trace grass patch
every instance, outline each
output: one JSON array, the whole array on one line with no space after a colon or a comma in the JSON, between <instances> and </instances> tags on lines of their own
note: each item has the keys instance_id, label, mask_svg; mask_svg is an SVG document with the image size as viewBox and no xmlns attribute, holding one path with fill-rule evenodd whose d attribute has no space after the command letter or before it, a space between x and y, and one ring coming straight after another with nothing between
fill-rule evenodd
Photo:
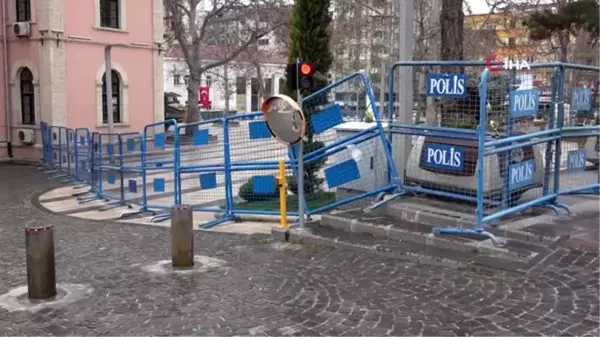
<instances>
[{"instance_id":1,"label":"grass patch","mask_svg":"<svg viewBox=\"0 0 600 337\"><path fill-rule=\"evenodd\" d=\"M236 203L235 206L237 209L252 210L275 211L279 211L279 198L273 198L275 199L266 200L244 201ZM335 192L317 192L317 193L306 195L306 205L307 209L314 209L334 203L336 201ZM298 195L288 195L287 200L287 208L288 212L296 212L298 209Z\"/></svg>"}]
</instances>

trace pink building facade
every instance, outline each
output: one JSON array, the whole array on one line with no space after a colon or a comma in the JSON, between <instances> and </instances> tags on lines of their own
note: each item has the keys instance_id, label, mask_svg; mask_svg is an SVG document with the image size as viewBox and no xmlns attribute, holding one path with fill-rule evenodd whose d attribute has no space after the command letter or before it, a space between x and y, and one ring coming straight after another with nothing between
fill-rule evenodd
<instances>
[{"instance_id":1,"label":"pink building facade","mask_svg":"<svg viewBox=\"0 0 600 337\"><path fill-rule=\"evenodd\" d=\"M0 157L7 157L9 141L14 158L41 159L41 144L40 121L54 126L87 127L94 131L107 132L107 113L104 77L104 50L107 45L112 45L112 84L115 132L140 132L145 125L164 120L163 95L163 4L160 0L1 0L0 80Z\"/></svg>"}]
</instances>

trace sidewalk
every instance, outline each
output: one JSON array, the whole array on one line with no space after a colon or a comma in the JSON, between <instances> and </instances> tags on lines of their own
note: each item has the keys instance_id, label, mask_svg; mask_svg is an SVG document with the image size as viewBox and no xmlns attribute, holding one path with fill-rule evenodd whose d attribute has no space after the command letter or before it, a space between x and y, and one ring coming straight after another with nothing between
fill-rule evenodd
<instances>
[{"instance_id":1,"label":"sidewalk","mask_svg":"<svg viewBox=\"0 0 600 337\"><path fill-rule=\"evenodd\" d=\"M123 206L105 210L99 210L110 203L100 200L96 200L84 203L79 203L75 194L87 191L89 187L81 188L75 188L70 186L53 189L43 194L39 197L39 201L42 207L53 213L69 216L82 219L101 221L115 221L119 223L126 223L165 227L169 227L170 223L168 220L160 222L151 222L152 215L147 213L140 216L120 220L121 214L138 210L137 205L133 209ZM272 228L278 225L279 217L263 217L265 221L254 221L232 222L224 223L210 229L211 231L228 233L249 234L270 234ZM215 214L206 212L194 212L194 228L197 230L203 230L200 225L209 221L215 220Z\"/></svg>"}]
</instances>

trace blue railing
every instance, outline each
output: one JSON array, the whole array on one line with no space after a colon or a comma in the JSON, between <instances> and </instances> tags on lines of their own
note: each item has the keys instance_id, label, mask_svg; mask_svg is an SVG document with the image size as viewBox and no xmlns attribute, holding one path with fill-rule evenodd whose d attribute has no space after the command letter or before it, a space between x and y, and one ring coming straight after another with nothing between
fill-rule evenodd
<instances>
[{"instance_id":1,"label":"blue railing","mask_svg":"<svg viewBox=\"0 0 600 337\"><path fill-rule=\"evenodd\" d=\"M528 71L502 70L498 75L485 68L485 62L399 62L391 67L389 79L389 92L394 92L395 71L402 68L429 80L471 78L470 84L464 83L466 93L459 98L454 93L421 92L432 87L421 82L413 105L442 115L442 120L433 125L418 125L418 115L413 123L401 123L394 120L394 100L390 96L388 118L391 122L388 134L391 144L397 135L410 137L412 145L405 169L407 173L400 179L402 191L427 194L475 203L473 228L436 228L436 233L451 234L477 234L493 237L486 229L486 225L494 225L498 219L520 213L531 207L548 207L559 213L569 209L556 199L561 195L579 193L598 194L600 178L598 167L598 143L600 125L582 126L574 123L570 113L576 103L583 106L583 113L591 116L598 106L597 97L587 92L587 96L576 97L575 91L591 84L597 88L599 68L560 63L532 64ZM441 148L463 155L460 168L455 170L447 165L426 165L425 155ZM538 88L533 86L533 75L550 89L543 103ZM527 98L536 103L531 107L520 106L518 100ZM566 103L567 97L571 97L572 104ZM461 124L468 129L456 128ZM566 106L570 110L565 114ZM572 139L580 140L576 144Z\"/></svg>"},{"instance_id":2,"label":"blue railing","mask_svg":"<svg viewBox=\"0 0 600 337\"><path fill-rule=\"evenodd\" d=\"M559 213L569 209L558 200L561 195L580 193L597 194L600 187L598 164L599 125L586 125L597 108L596 94L590 94L587 83L598 78L599 68L558 63L534 64L526 73L506 70L492 74L482 62L413 62L396 63L390 70L389 92L394 92L395 72L402 68L417 75L417 89L411 105L417 109L412 124L395 120L394 98L390 97L387 119L381 119L369 79L364 73L356 73L343 78L303 99L303 111L310 116L309 131L305 140L305 192L306 216L322 213L359 200L375 200L367 210L396 198L424 194L470 202L473 206L473 228L436 228L435 232L441 234L475 234L493 237L486 229L499 219L517 214L531 207L547 207ZM105 210L122 207L133 208L122 213L123 218L143 213L153 214L153 222L169 219L166 210L174 204L191 204L195 211L215 215L202 218L203 226L209 228L224 222L239 220L240 214L278 216L276 180L278 161L285 161L289 190L288 216L299 216L293 205L298 187L295 183L298 174L296 148L279 143L271 136L261 114L256 112L185 124L172 120L150 124L140 132L115 134L92 133L86 128L71 129L42 124L43 163L90 186L89 196L80 196L80 202L102 199L108 201ZM327 98L336 91L360 92L365 99L365 108L373 111L374 123L345 123L344 106ZM531 79L532 75L550 90L543 97ZM404 153L399 147L407 148L406 166L398 171L396 164ZM440 117L440 121L422 123L421 115ZM434 91L441 88L452 89L452 95Z\"/></svg>"},{"instance_id":3,"label":"blue railing","mask_svg":"<svg viewBox=\"0 0 600 337\"><path fill-rule=\"evenodd\" d=\"M297 188L297 153L295 148L277 142L269 133L261 113L250 113L185 124L177 124L174 120L150 124L139 133L91 133L86 129L55 128L47 125L43 127L44 157L46 165L61 168L66 165L65 172L71 172L71 164L75 164L73 177L83 177L90 186L89 194L78 199L83 203L99 199L107 202L100 210L127 208L120 216L128 217L144 213L153 214L152 221L162 221L170 218L166 210L175 204L191 204L195 212L214 213L216 218L203 218L203 227L208 228L226 221L238 220L240 215L279 216L275 178L280 160L284 160L290 185L288 215L294 217L300 216L295 208ZM368 76L360 72L348 76L304 98L303 107L312 114L304 159L307 175L305 181L306 217L357 201L397 190L397 184L378 179L372 172L376 170L398 176L381 121L378 117L374 123L363 130L355 130L345 133L337 129L344 125L343 106L328 100L328 95L339 87L362 92L375 116L379 116ZM384 155L376 161L355 157L358 146L367 158L373 150L382 150ZM52 141L52 129L65 136ZM73 163L67 153L75 152ZM51 154L58 151L57 160ZM86 157L86 164L79 159Z\"/></svg>"}]
</instances>

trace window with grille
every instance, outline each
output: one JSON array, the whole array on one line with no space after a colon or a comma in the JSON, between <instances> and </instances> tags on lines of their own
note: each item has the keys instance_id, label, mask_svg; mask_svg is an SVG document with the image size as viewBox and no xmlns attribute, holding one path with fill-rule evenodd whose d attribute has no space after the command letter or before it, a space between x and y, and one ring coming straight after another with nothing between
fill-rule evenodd
<instances>
[{"instance_id":1,"label":"window with grille","mask_svg":"<svg viewBox=\"0 0 600 337\"><path fill-rule=\"evenodd\" d=\"M29 0L16 0L16 21L19 22L23 22L30 21L31 19L31 1Z\"/></svg>"},{"instance_id":2,"label":"window with grille","mask_svg":"<svg viewBox=\"0 0 600 337\"><path fill-rule=\"evenodd\" d=\"M113 123L121 123L121 85L120 76L117 71L113 70L111 73L111 79L113 114ZM107 104L106 81L106 77L104 74L103 78L102 95L102 119L104 124L108 123Z\"/></svg>"},{"instance_id":3,"label":"window with grille","mask_svg":"<svg viewBox=\"0 0 600 337\"><path fill-rule=\"evenodd\" d=\"M20 75L20 84L21 104L21 108L22 124L32 125L35 124L35 112L34 105L35 101L34 94L33 75L31 71L27 68L23 68Z\"/></svg>"},{"instance_id":4,"label":"window with grille","mask_svg":"<svg viewBox=\"0 0 600 337\"><path fill-rule=\"evenodd\" d=\"M100 0L100 21L101 27L111 28L118 29L120 28L120 0Z\"/></svg>"}]
</instances>

